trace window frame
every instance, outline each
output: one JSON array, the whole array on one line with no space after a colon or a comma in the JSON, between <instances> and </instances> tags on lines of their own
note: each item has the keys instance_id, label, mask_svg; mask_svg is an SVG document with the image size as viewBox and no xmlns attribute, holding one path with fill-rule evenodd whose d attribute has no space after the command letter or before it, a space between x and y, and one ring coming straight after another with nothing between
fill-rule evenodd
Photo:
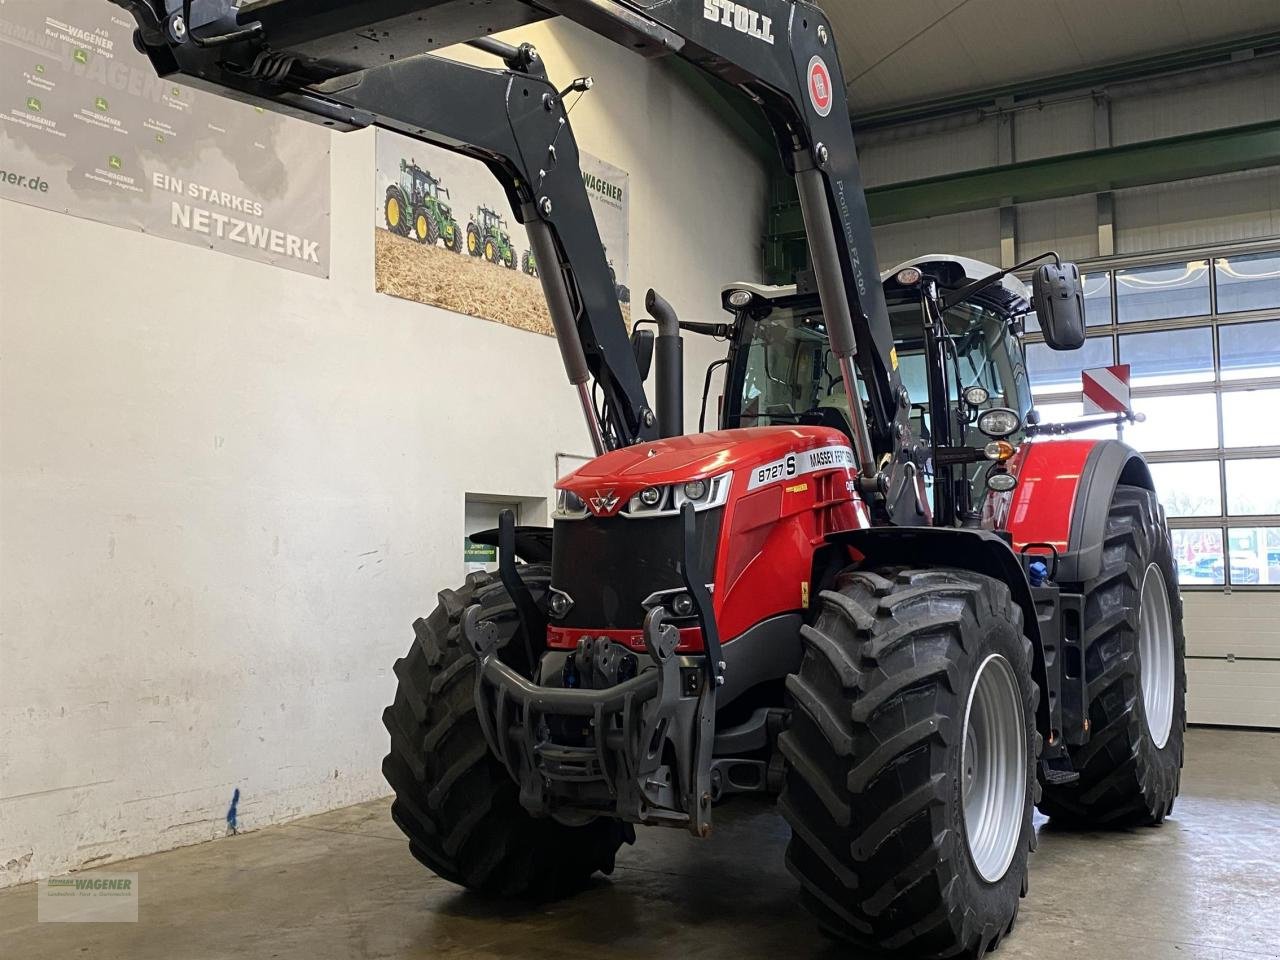
<instances>
[{"instance_id":1,"label":"window frame","mask_svg":"<svg viewBox=\"0 0 1280 960\"><path fill-rule=\"evenodd\" d=\"M1243 244L1079 261L1082 274L1107 273L1110 290L1110 323L1086 325L1086 339L1110 339L1112 363L1119 363L1120 337L1133 334L1207 328L1211 330L1212 356L1212 379L1173 385L1135 386L1131 392L1135 401L1153 397L1195 394L1213 395L1217 411L1217 444L1211 447L1176 449L1143 454L1151 464L1216 460L1220 514L1168 518L1171 529L1219 530L1224 548L1224 584L1181 584L1183 591L1216 593L1280 591L1280 584L1232 584L1227 560L1232 530L1280 527L1280 514L1237 516L1228 514L1227 466L1228 461L1280 457L1280 445L1226 447L1224 440L1223 395L1254 390L1280 388L1280 366L1274 376L1239 379L1223 379L1221 336L1224 329L1258 322L1280 320L1280 306L1259 310L1219 313L1218 269L1215 261L1224 257L1263 254L1280 255L1280 245L1275 242ZM1203 259L1208 260L1210 314L1157 320L1120 322L1115 271L1140 267L1154 267ZM1058 387L1037 389L1032 385L1032 405L1081 402L1081 390L1065 391ZM1026 333L1025 342L1029 345L1045 341L1039 331ZM1124 439L1123 427L1117 427L1117 438Z\"/></svg>"}]
</instances>

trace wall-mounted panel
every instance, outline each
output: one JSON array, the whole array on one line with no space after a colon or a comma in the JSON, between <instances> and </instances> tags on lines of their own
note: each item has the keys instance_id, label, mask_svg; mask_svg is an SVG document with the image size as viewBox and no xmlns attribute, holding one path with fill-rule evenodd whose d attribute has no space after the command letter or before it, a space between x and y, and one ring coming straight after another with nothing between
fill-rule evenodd
<instances>
[{"instance_id":1,"label":"wall-mounted panel","mask_svg":"<svg viewBox=\"0 0 1280 960\"><path fill-rule=\"evenodd\" d=\"M1020 259L1031 257L1047 250L1055 250L1065 259L1080 260L1098 256L1097 227L1097 201L1092 195L1023 205L1017 209L1018 255Z\"/></svg>"},{"instance_id":2,"label":"wall-mounted panel","mask_svg":"<svg viewBox=\"0 0 1280 960\"><path fill-rule=\"evenodd\" d=\"M1021 109L1014 113L1014 159L1019 162L1093 149L1097 146L1094 131L1094 105L1092 99L1087 98L1035 108Z\"/></svg>"},{"instance_id":3,"label":"wall-mounted panel","mask_svg":"<svg viewBox=\"0 0 1280 960\"><path fill-rule=\"evenodd\" d=\"M1280 167L1122 191L1115 193L1116 253L1129 254L1197 246L1208 246L1280 235Z\"/></svg>"},{"instance_id":4,"label":"wall-mounted panel","mask_svg":"<svg viewBox=\"0 0 1280 960\"><path fill-rule=\"evenodd\" d=\"M865 141L859 141L859 155L865 186L872 187L890 183L910 181L992 166L997 163L997 132L994 120L986 120L975 124L909 138L887 139L881 130L870 134ZM857 141L858 131L855 124L854 134Z\"/></svg>"},{"instance_id":5,"label":"wall-mounted panel","mask_svg":"<svg viewBox=\"0 0 1280 960\"><path fill-rule=\"evenodd\" d=\"M324 128L162 80L131 43L135 24L123 10L95 0L9 0L0 10L0 197L318 276L328 276L330 253L330 132Z\"/></svg>"}]
</instances>

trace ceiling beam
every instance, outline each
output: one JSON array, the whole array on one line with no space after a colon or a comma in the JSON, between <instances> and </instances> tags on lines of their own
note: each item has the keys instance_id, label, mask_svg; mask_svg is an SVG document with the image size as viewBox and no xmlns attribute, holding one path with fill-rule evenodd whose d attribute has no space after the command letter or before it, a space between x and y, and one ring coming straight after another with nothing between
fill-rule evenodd
<instances>
[{"instance_id":1,"label":"ceiling beam","mask_svg":"<svg viewBox=\"0 0 1280 960\"><path fill-rule=\"evenodd\" d=\"M868 205L873 223L877 225L1000 207L1006 205L1085 195L1280 165L1280 120L1040 159L868 189ZM769 239L783 241L804 238L798 203L776 204L771 213Z\"/></svg>"},{"instance_id":2,"label":"ceiling beam","mask_svg":"<svg viewBox=\"0 0 1280 960\"><path fill-rule=\"evenodd\" d=\"M1099 89L1111 84L1232 63L1243 57L1280 53L1280 31L1242 37L1193 48L1046 77L1032 79L940 98L860 113L852 113L856 133L873 129L918 122L957 113L995 107L999 101L1011 99L1016 103L1071 92Z\"/></svg>"}]
</instances>

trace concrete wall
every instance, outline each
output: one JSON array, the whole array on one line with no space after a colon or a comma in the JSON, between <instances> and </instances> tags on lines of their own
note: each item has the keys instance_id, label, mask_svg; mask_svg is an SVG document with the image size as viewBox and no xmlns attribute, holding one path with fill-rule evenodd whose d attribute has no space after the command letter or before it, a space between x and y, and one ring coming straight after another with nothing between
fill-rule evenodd
<instances>
[{"instance_id":1,"label":"concrete wall","mask_svg":"<svg viewBox=\"0 0 1280 960\"><path fill-rule=\"evenodd\" d=\"M0 877L0 885L220 836L232 792L241 789L240 820L248 829L387 793L378 768L386 746L379 715L394 693L393 663L410 644L410 621L432 608L436 590L460 582L465 493L545 499L554 483L556 452L585 453L590 447L553 340L373 293L374 155L372 132L333 136L332 277L326 281L0 201ZM657 285L686 317L714 319L722 280L757 279L767 181L756 163L705 105L666 72L574 27L559 25L527 29L560 83L589 72L598 84L571 116L582 147L632 173L632 288ZM716 345L686 341L691 411Z\"/></svg>"}]
</instances>

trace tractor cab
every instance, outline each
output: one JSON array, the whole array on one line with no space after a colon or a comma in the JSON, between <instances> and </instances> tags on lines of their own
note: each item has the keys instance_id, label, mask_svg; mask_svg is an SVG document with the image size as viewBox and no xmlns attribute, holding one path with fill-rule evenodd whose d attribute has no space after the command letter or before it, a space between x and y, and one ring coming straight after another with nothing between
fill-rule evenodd
<instances>
[{"instance_id":1,"label":"tractor cab","mask_svg":"<svg viewBox=\"0 0 1280 960\"><path fill-rule=\"evenodd\" d=\"M407 196L412 197L415 203L420 203L429 198L438 201L449 200L449 189L428 171L418 166L413 160L407 161L401 159L401 186Z\"/></svg>"},{"instance_id":2,"label":"tractor cab","mask_svg":"<svg viewBox=\"0 0 1280 960\"><path fill-rule=\"evenodd\" d=\"M1023 319L1032 309L1030 290L1016 277L1008 276L951 304L947 296L999 271L995 267L959 256L929 256L905 263L883 275L899 374L909 397L913 434L936 454L938 446L963 469L950 493L934 489L939 466L931 454L922 469L936 514L964 514L973 511L972 487L991 470L991 461L963 451L983 451L993 439L1017 442L1024 436L1032 401L1022 341ZM742 283L724 289L724 305L735 315L721 427L730 428L784 424L833 426L852 438L854 427L848 392L829 342L817 292L800 285L773 287ZM936 285L940 323L924 307L923 283ZM867 404L866 388L859 377L857 388L861 403Z\"/></svg>"},{"instance_id":3,"label":"tractor cab","mask_svg":"<svg viewBox=\"0 0 1280 960\"><path fill-rule=\"evenodd\" d=\"M487 233L507 230L506 220L496 211L489 207L481 206L477 208L476 223Z\"/></svg>"}]
</instances>

